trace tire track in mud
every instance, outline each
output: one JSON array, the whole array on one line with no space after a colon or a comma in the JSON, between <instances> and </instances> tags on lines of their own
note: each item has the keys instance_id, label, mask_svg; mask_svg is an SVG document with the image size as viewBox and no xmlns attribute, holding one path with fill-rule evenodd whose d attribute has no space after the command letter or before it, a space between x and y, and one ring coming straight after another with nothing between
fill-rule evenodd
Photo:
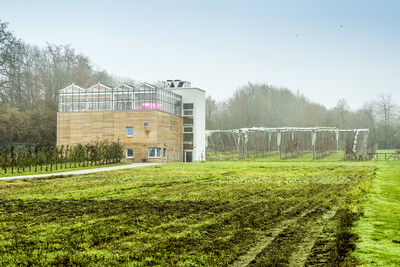
<instances>
[{"instance_id":1,"label":"tire track in mud","mask_svg":"<svg viewBox=\"0 0 400 267\"><path fill-rule=\"evenodd\" d=\"M261 241L257 241L256 233L252 242L257 242L256 248L251 249L253 255L250 260L246 261L246 265L251 262L270 244L286 229L297 222L298 220L311 213L323 204L319 201L316 202L304 199L300 201L283 201L279 198L294 197L304 198L304 194L315 196L326 195L326 186L317 186L309 188L301 189L290 192L290 196L286 190L264 190L248 196L238 203L232 202L216 203L215 209L201 210L197 213L188 215L151 228L146 232L149 234L155 234L159 231L163 232L168 231L171 235L165 243L176 243L176 234L181 238L184 236L189 236L194 230L207 231L210 238L214 235L216 230L221 223L225 225L227 221L240 225L248 212L251 218L253 217L258 218L257 214L264 214L265 219L262 225L256 226L258 233L267 232L262 237ZM266 199L263 201L259 202L259 197ZM272 231L267 227L273 227ZM242 264L232 266L244 266ZM240 254L244 252L243 247ZM252 246L249 243L246 247Z\"/></svg>"},{"instance_id":2,"label":"tire track in mud","mask_svg":"<svg viewBox=\"0 0 400 267\"><path fill-rule=\"evenodd\" d=\"M314 225L315 225L308 234L304 241L298 244L299 250L294 252L291 256L289 260L289 266L295 266L293 267L301 266L305 266L307 259L311 253L314 246L318 238L323 231L324 227L336 214L339 208L335 207L322 215L322 217L317 220Z\"/></svg>"},{"instance_id":3,"label":"tire track in mud","mask_svg":"<svg viewBox=\"0 0 400 267\"><path fill-rule=\"evenodd\" d=\"M315 208L307 209L300 214L296 217L279 222L277 226L272 229L268 231L268 235L265 235L260 238L256 245L251 248L247 253L239 257L239 259L230 266L235 267L239 267L248 266L267 246L271 244L274 239L288 227L296 222L308 214L311 213L317 209L317 207L313 207ZM296 208L296 206L292 206L283 213L288 213L292 210Z\"/></svg>"},{"instance_id":4,"label":"tire track in mud","mask_svg":"<svg viewBox=\"0 0 400 267\"><path fill-rule=\"evenodd\" d=\"M258 242L245 254L239 257L237 261L230 266L248 266L262 253L265 248L273 242L281 235L284 235L284 231L287 230L298 221L304 217L311 214L319 209L322 205L322 203L315 203L308 205L304 205L304 202L300 202L286 210L282 213L288 213L293 210L303 205L304 211L299 214L296 211L297 216L278 222L274 228L267 230L267 234L262 235ZM337 191L330 186L327 188L321 187L311 188L305 192L298 194L302 195L306 193L310 194L314 192L315 196L321 196L325 195L330 200L329 194L333 191ZM333 209L337 211L337 208ZM312 207L310 206L315 205ZM289 217L290 215L286 216Z\"/></svg>"},{"instance_id":5,"label":"tire track in mud","mask_svg":"<svg viewBox=\"0 0 400 267\"><path fill-rule=\"evenodd\" d=\"M320 207L322 203L319 201L310 201L309 197L320 199L318 196L328 195L335 188L317 185L319 186L299 188L293 191L281 190L264 190L247 196L238 202L232 201L218 202L212 207L199 208L195 213L191 212L183 215L183 217L173 219L158 225L149 226L146 232L146 236L141 237L137 236L138 240L147 239L149 235L157 235L158 232L169 232L170 236L162 244L180 244L178 240L186 236L190 239L191 233L195 230L206 231L211 238L217 231L218 225L227 223L228 221L240 225L245 219L247 214L256 218L258 214L263 214L266 219L262 224L264 227L259 224L257 232L266 232L258 242L256 233L252 242L256 242L257 245L240 258L233 266L245 266L251 263L269 245L287 229L294 225L297 221L311 213ZM281 200L288 197L296 199L298 197L302 200ZM249 243L246 247L252 246ZM260 202L260 198L265 199ZM268 227L274 227L269 230Z\"/></svg>"},{"instance_id":6,"label":"tire track in mud","mask_svg":"<svg viewBox=\"0 0 400 267\"><path fill-rule=\"evenodd\" d=\"M233 202L228 202L218 203L211 209L201 210L197 213L192 213L180 218L159 225L152 228L153 231L161 229L165 230L170 226L181 222L184 223L188 220L199 221L198 223L190 224L185 227L191 228L195 228L200 226L210 221L216 221L221 220L225 217L229 217L229 215L239 212L251 207L260 205L260 202L252 202L252 199L258 198L259 196L263 194L267 191L270 193L269 198L274 198L282 196L282 192L272 192L265 190L249 196L246 199L242 200L240 204ZM203 215L213 210L218 211L218 210L223 211L206 216ZM265 201L261 204L266 207L275 201ZM291 209L295 207L292 205ZM291 203L286 203L289 205Z\"/></svg>"}]
</instances>

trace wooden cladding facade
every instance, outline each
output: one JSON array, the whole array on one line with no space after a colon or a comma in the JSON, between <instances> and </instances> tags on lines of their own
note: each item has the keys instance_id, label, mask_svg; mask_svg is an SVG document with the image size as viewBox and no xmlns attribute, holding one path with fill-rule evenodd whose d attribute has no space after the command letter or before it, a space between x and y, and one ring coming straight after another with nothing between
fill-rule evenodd
<instances>
[{"instance_id":1,"label":"wooden cladding facade","mask_svg":"<svg viewBox=\"0 0 400 267\"><path fill-rule=\"evenodd\" d=\"M182 161L182 118L178 116L158 111L116 111L94 112L65 112L57 114L57 145L73 145L78 143L85 144L103 140L120 142L123 146L125 154L127 148L133 148L133 158L124 158L123 161L134 162L169 162ZM148 148L161 148L161 157L157 158L148 158ZM133 127L133 137L127 137L126 130L127 127ZM166 151L166 157L164 157L164 148ZM146 122L149 126L144 126Z\"/></svg>"}]
</instances>

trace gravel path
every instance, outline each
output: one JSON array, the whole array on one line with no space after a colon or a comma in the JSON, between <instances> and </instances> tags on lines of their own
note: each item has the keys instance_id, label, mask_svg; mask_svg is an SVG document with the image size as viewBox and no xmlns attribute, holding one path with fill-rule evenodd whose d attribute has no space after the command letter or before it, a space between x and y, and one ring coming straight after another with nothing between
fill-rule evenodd
<instances>
[{"instance_id":1,"label":"gravel path","mask_svg":"<svg viewBox=\"0 0 400 267\"><path fill-rule=\"evenodd\" d=\"M46 174L28 175L15 176L0 178L0 181L6 181L18 179L39 178L50 177L64 175L71 175L84 174L100 172L124 169L138 167L150 166L155 165L162 164L164 163L131 163L133 164L117 166L105 167L91 169L77 170L73 171L59 172L55 172Z\"/></svg>"}]
</instances>

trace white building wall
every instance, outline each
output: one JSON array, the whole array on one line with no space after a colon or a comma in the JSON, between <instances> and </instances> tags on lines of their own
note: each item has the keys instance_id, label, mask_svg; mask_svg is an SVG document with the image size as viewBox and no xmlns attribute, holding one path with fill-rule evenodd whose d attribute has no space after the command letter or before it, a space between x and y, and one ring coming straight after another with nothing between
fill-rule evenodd
<instances>
[{"instance_id":1,"label":"white building wall","mask_svg":"<svg viewBox=\"0 0 400 267\"><path fill-rule=\"evenodd\" d=\"M198 161L205 160L206 151L205 140L205 91L200 88L164 88L182 96L182 103L194 103L194 125L193 130L194 134L193 147L193 161ZM184 155L181 156L184 157Z\"/></svg>"}]
</instances>

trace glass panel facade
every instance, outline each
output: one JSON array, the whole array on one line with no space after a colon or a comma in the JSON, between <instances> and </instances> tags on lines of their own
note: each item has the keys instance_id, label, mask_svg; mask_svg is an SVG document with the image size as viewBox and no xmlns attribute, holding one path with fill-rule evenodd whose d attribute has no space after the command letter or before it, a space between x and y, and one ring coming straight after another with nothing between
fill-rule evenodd
<instances>
[{"instance_id":1,"label":"glass panel facade","mask_svg":"<svg viewBox=\"0 0 400 267\"><path fill-rule=\"evenodd\" d=\"M133 87L125 85L121 85L114 88L110 88L100 84L98 84L90 88L85 89L75 85L71 85L60 91L59 96L59 112L71 112L94 111L116 111L139 110L157 110L180 116L182 116L182 96L166 90L147 84L143 84L137 87Z\"/></svg>"}]
</instances>

